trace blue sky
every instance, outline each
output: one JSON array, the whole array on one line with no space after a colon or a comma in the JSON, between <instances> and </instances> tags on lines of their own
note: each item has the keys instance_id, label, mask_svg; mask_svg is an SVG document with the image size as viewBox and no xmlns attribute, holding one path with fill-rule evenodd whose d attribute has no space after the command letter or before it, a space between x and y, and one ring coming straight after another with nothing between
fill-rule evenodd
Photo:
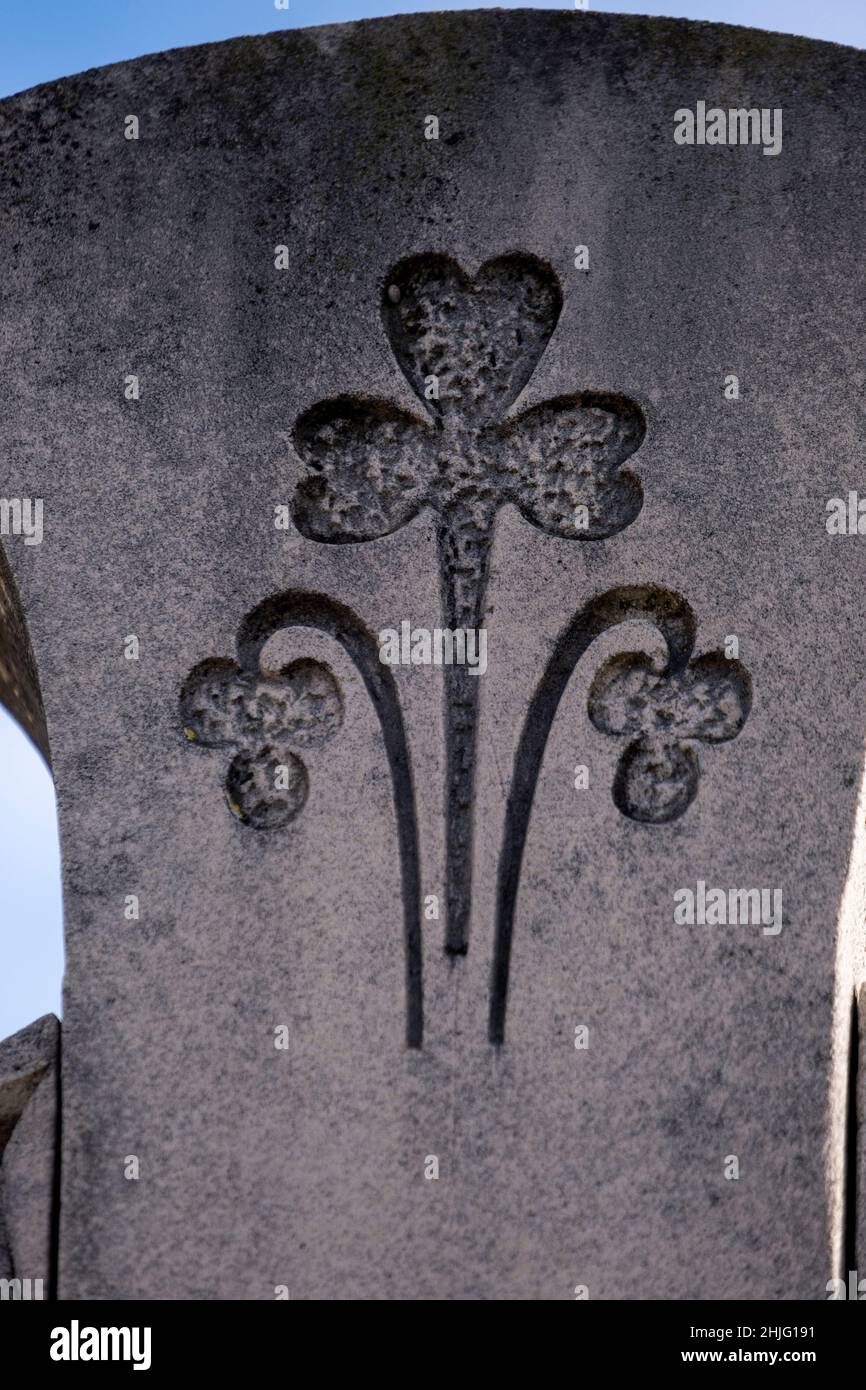
<instances>
[{"instance_id":1,"label":"blue sky","mask_svg":"<svg viewBox=\"0 0 866 1390\"><path fill-rule=\"evenodd\" d=\"M273 0L0 0L0 95L6 95L70 73L160 50L254 33L412 11L471 8L475 6L405 1L391 6L363 0L289 0L289 11L276 11ZM676 16L742 24L866 47L866 0L677 0L644 0L636 5L623 0L589 0L592 10ZM521 5L525 8L575 8L570 4Z\"/></svg>"},{"instance_id":2,"label":"blue sky","mask_svg":"<svg viewBox=\"0 0 866 1390\"><path fill-rule=\"evenodd\" d=\"M62 964L60 866L54 791L51 776L42 758L12 717L0 706L0 874L2 878L2 914L0 918L0 1039L48 1011L59 1012Z\"/></svg>"},{"instance_id":3,"label":"blue sky","mask_svg":"<svg viewBox=\"0 0 866 1390\"><path fill-rule=\"evenodd\" d=\"M0 0L0 97L89 68L169 48L219 40L247 34L412 11L475 8L471 5L399 3L391 6L354 0L289 0L289 12L275 9L274 0ZM43 761L11 718L0 708L0 879L2 886L0 925L0 1039L47 1011L60 1012L62 949L59 857L53 784ZM689 0L589 2L592 10L684 17L746 25L866 47L866 0ZM575 8L573 2L563 6L522 4L521 8Z\"/></svg>"}]
</instances>

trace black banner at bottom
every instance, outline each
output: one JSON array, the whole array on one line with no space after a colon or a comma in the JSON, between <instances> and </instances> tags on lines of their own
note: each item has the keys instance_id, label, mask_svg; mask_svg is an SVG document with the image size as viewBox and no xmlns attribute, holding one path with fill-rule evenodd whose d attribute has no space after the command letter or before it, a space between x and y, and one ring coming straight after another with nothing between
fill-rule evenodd
<instances>
[{"instance_id":1,"label":"black banner at bottom","mask_svg":"<svg viewBox=\"0 0 866 1390\"><path fill-rule=\"evenodd\" d=\"M370 1310L358 1330L345 1302L328 1303L324 1328L311 1302L48 1302L0 1301L0 1335L9 1355L14 1347L16 1372L47 1371L51 1380L98 1377L102 1369L156 1381L188 1371L203 1377L274 1368L305 1374L304 1363L315 1351L317 1375L339 1365L343 1356L356 1374L382 1364L382 1334L375 1331ZM694 1303L575 1301L563 1316L541 1329L534 1319L522 1334L511 1320L498 1345L558 1358L566 1351L575 1369L599 1365L611 1372L681 1370L687 1374L705 1367L760 1367L770 1372L791 1366L807 1367L825 1378L859 1363L866 1327L857 1308L838 1307L838 1302L698 1302ZM443 1375L454 1375L454 1344L436 1321L437 1336L424 1349L424 1380L430 1380L440 1360ZM386 1329L400 1343L426 1333L424 1323L413 1326L404 1313ZM478 1343L478 1353L487 1369L496 1358L497 1343ZM490 1330L487 1308L470 1313L478 1330ZM451 1325L451 1332L473 1330L470 1325ZM568 1340L557 1347L559 1332Z\"/></svg>"}]
</instances>

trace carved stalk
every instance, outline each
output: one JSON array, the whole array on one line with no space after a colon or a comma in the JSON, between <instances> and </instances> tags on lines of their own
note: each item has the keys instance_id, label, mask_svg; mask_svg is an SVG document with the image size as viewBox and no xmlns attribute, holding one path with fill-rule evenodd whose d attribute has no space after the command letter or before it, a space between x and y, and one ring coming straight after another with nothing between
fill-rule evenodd
<instances>
[{"instance_id":1,"label":"carved stalk","mask_svg":"<svg viewBox=\"0 0 866 1390\"><path fill-rule=\"evenodd\" d=\"M472 816L480 678L464 663L445 666L445 712L447 763L445 797L446 843L446 951L453 955L464 955L468 948L472 879ZM492 518L480 520L459 504L445 509L438 528L442 606L445 626L453 631L459 628L478 631L483 623L490 548L493 531Z\"/></svg>"}]
</instances>

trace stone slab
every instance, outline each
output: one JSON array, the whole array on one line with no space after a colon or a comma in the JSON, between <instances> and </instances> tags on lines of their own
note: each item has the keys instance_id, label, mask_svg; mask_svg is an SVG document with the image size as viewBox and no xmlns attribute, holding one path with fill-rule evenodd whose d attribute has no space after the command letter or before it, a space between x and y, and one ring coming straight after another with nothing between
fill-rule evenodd
<instances>
[{"instance_id":1,"label":"stone slab","mask_svg":"<svg viewBox=\"0 0 866 1390\"><path fill-rule=\"evenodd\" d=\"M862 483L864 442L862 228L866 55L838 47L720 26L565 12L476 11L324 27L158 55L64 80L0 103L0 446L4 495L45 499L43 544L3 538L36 661L60 807L68 965L64 1008L61 1296L80 1298L575 1298L818 1298L845 1261L854 1217L847 1183L852 995L863 968L864 541L826 531L826 503ZM487 673L376 662L378 632L450 621L487 628ZM674 112L699 101L784 110L784 149L677 146ZM782 892L783 930L675 923L675 893L699 885Z\"/></svg>"}]
</instances>

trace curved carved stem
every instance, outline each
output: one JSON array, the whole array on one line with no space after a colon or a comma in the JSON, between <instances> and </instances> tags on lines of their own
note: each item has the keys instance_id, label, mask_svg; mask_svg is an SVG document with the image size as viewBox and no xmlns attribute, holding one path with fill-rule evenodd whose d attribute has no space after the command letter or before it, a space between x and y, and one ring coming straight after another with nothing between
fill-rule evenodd
<instances>
[{"instance_id":1,"label":"curved carved stem","mask_svg":"<svg viewBox=\"0 0 866 1390\"><path fill-rule=\"evenodd\" d=\"M407 1013L406 1024L407 1046L421 1048L423 1031L420 867L415 799L409 751L396 686L390 670L379 661L377 643L358 617L348 608L325 595L292 590L264 601L244 619L238 634L238 652L242 665L249 670L258 670L262 647L278 630L294 627L310 627L326 633L340 642L361 675L380 722L392 778L403 893Z\"/></svg>"},{"instance_id":2,"label":"curved carved stem","mask_svg":"<svg viewBox=\"0 0 866 1390\"><path fill-rule=\"evenodd\" d=\"M514 919L523 856L534 796L550 730L563 694L581 656L602 632L629 620L640 619L656 624L667 642L669 656L666 673L675 674L682 671L688 662L695 638L695 623L689 606L673 592L655 587L624 587L606 592L584 606L560 635L528 709L515 756L498 871L495 946L489 1018L489 1040L496 1045L504 1043L507 1000Z\"/></svg>"}]
</instances>

